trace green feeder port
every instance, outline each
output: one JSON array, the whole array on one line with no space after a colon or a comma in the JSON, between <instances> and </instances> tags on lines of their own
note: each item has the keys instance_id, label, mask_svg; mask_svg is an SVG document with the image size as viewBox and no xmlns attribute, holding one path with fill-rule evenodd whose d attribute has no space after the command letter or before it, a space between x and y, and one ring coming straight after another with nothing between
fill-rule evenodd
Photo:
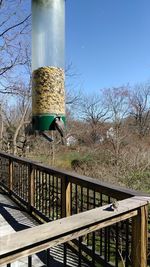
<instances>
[{"instance_id":1,"label":"green feeder port","mask_svg":"<svg viewBox=\"0 0 150 267\"><path fill-rule=\"evenodd\" d=\"M40 131L56 130L56 126L55 121L56 123L56 118L57 118L62 121L65 126L66 120L66 119L64 115L55 116L57 115L55 114L52 115L48 114L42 115L44 114L35 116L32 117L32 121L33 129L42 132Z\"/></svg>"}]
</instances>

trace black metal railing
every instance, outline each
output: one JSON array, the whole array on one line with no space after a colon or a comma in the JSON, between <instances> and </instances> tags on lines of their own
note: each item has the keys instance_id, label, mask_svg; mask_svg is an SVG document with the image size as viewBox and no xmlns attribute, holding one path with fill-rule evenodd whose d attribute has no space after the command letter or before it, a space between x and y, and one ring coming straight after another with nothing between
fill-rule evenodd
<instances>
[{"instance_id":1,"label":"black metal railing","mask_svg":"<svg viewBox=\"0 0 150 267\"><path fill-rule=\"evenodd\" d=\"M144 195L137 192L101 182L97 180L68 172L66 172L45 166L32 161L4 153L0 153L0 187L8 193L15 200L27 210L30 214L35 216L42 222L47 222L57 220L67 216L71 216L77 214L103 206L112 203L115 199L117 201L130 198L134 196ZM112 225L84 235L64 245L65 256L68 249L73 251L77 256L79 260L79 267L83 260L90 266L118 266L122 262L125 267L131 266L132 228L132 219L127 219ZM66 260L64 255L64 264Z\"/></svg>"}]
</instances>

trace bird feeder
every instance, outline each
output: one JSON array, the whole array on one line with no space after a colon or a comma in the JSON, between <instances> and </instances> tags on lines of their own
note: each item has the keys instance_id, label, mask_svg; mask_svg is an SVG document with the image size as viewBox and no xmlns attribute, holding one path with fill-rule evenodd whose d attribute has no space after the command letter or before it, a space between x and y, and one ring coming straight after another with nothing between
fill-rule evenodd
<instances>
[{"instance_id":1,"label":"bird feeder","mask_svg":"<svg viewBox=\"0 0 150 267\"><path fill-rule=\"evenodd\" d=\"M55 130L55 122L59 120L61 123L65 123L65 101L64 78L64 35L65 13L65 0L32 0L32 123L34 130L43 131L51 130Z\"/></svg>"}]
</instances>

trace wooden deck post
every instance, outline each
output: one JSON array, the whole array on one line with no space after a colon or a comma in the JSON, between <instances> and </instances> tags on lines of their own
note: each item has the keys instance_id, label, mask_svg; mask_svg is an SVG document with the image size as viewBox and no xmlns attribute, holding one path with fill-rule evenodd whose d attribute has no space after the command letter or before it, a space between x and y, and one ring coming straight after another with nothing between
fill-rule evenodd
<instances>
[{"instance_id":1,"label":"wooden deck post","mask_svg":"<svg viewBox=\"0 0 150 267\"><path fill-rule=\"evenodd\" d=\"M71 215L71 183L69 182L67 177L64 177L62 180L62 217L67 217Z\"/></svg>"},{"instance_id":2,"label":"wooden deck post","mask_svg":"<svg viewBox=\"0 0 150 267\"><path fill-rule=\"evenodd\" d=\"M9 192L10 196L13 188L13 163L11 158L9 158Z\"/></svg>"},{"instance_id":3,"label":"wooden deck post","mask_svg":"<svg viewBox=\"0 0 150 267\"><path fill-rule=\"evenodd\" d=\"M132 221L132 267L147 267L147 252L148 234L148 207L147 205L142 207L138 209L138 215L133 218Z\"/></svg>"},{"instance_id":4,"label":"wooden deck post","mask_svg":"<svg viewBox=\"0 0 150 267\"><path fill-rule=\"evenodd\" d=\"M34 194L35 190L34 183L34 171L32 165L33 164L29 164L28 175L28 209L29 213L31 211L31 207L34 206Z\"/></svg>"}]
</instances>

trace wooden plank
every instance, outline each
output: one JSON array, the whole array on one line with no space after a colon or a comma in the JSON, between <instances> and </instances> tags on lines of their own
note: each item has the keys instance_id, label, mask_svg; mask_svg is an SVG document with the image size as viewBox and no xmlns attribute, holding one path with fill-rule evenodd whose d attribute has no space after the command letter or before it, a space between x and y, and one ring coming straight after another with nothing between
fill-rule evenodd
<instances>
[{"instance_id":1,"label":"wooden plank","mask_svg":"<svg viewBox=\"0 0 150 267\"><path fill-rule=\"evenodd\" d=\"M71 215L71 183L68 181L67 177L64 177L62 180L62 217L66 217Z\"/></svg>"},{"instance_id":2,"label":"wooden plank","mask_svg":"<svg viewBox=\"0 0 150 267\"><path fill-rule=\"evenodd\" d=\"M146 206L139 208L137 216L133 218L132 225L132 266L135 267L147 267L147 257L148 239L148 207Z\"/></svg>"},{"instance_id":3,"label":"wooden plank","mask_svg":"<svg viewBox=\"0 0 150 267\"><path fill-rule=\"evenodd\" d=\"M28 177L28 211L31 211L31 207L35 206L34 205L34 190L35 192L34 183L34 170L31 164L29 164Z\"/></svg>"},{"instance_id":4,"label":"wooden plank","mask_svg":"<svg viewBox=\"0 0 150 267\"><path fill-rule=\"evenodd\" d=\"M47 249L64 243L70 241L74 239L92 232L111 225L121 221L124 220L137 216L137 211L133 211L126 214L113 219L103 222L105 223L99 223L95 225L87 227L86 224L81 231L81 229L79 229L71 230L55 236L48 238L48 230L47 233L47 238L44 240L46 241L34 243L34 245L23 247L18 246L17 250L15 251L11 251L10 256L8 252L5 257L0 256L0 264L5 264L18 260L22 258L39 252ZM33 228L27 233L27 232L22 236L19 235L18 238L22 238L26 240L27 242L26 238L32 236L35 241L35 233L32 232ZM17 233L10 235L9 242L11 242L14 244L19 244L19 239L14 241L14 237ZM52 229L49 225L49 232L54 231L54 229ZM43 229L38 229L38 231L36 235L39 235L39 231L43 231ZM21 232L29 231L28 230L24 230L24 231ZM59 226L61 230L61 225L59 225ZM51 239L48 242L47 239ZM25 238L26 233L27 235ZM2 242L1 245L3 245Z\"/></svg>"},{"instance_id":5,"label":"wooden plank","mask_svg":"<svg viewBox=\"0 0 150 267\"><path fill-rule=\"evenodd\" d=\"M125 220L134 216L137 216L137 210L139 207L147 205L147 201L140 200L140 197L138 200L133 197L119 202L118 210L114 211L109 211L109 206L108 205L68 217L52 222L29 229L5 236L6 239L0 238L0 264L4 264L6 262L10 262L17 259L43 250L56 245L73 239L86 234L103 228L120 221ZM11 256L7 255L11 254ZM2 257L7 256L4 258Z\"/></svg>"},{"instance_id":6,"label":"wooden plank","mask_svg":"<svg viewBox=\"0 0 150 267\"><path fill-rule=\"evenodd\" d=\"M71 184L69 181L66 186L66 216L70 216L71 214Z\"/></svg>"},{"instance_id":7,"label":"wooden plank","mask_svg":"<svg viewBox=\"0 0 150 267\"><path fill-rule=\"evenodd\" d=\"M15 220L17 221L18 225L23 223L25 227L25 225L32 227L39 224L37 222L33 220L33 218L29 216L26 212L22 212L21 208L18 210L19 207L7 196L4 194L0 192L0 202L4 204L4 203L13 207L9 209L8 213L12 215ZM59 263L55 263L59 262L63 263L63 254L64 250L63 249L63 245L59 245L61 246L56 246L53 248L51 248L50 266L59 266ZM0 235L1 237L10 233L15 232L15 231L4 218L1 214L0 216ZM68 258L70 256L69 260L70 266L74 267L78 266L77 262L77 258L76 254L72 253L67 247ZM32 266L43 266L43 263L38 256L39 255L33 255L32 258ZM20 261L16 261L14 265L12 264L11 266L28 266L28 260L26 256L23 260L21 257ZM83 267L84 267L88 266L85 264L83 264ZM55 260L56 262L54 263Z\"/></svg>"}]
</instances>

